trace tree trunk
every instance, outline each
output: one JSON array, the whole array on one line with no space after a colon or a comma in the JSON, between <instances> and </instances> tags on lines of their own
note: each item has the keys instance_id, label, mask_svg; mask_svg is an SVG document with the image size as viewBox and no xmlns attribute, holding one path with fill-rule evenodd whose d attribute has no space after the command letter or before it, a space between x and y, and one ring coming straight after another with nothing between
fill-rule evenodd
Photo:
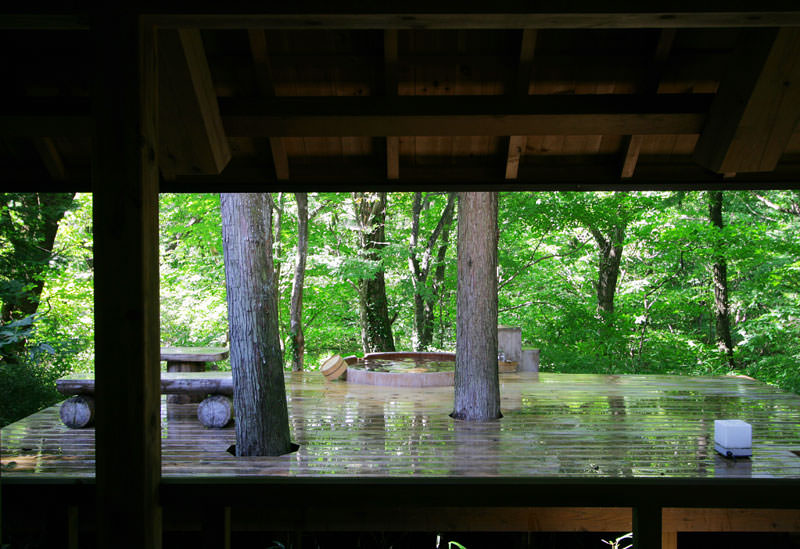
<instances>
[{"instance_id":1,"label":"tree trunk","mask_svg":"<svg viewBox=\"0 0 800 549\"><path fill-rule=\"evenodd\" d=\"M623 252L626 224L620 224L613 227L610 236L603 235L597 228L589 228L598 245L599 251L598 280L596 284L597 300L597 312L605 321L609 321L613 316L614 308L614 298L620 270L620 265Z\"/></svg>"},{"instance_id":2,"label":"tree trunk","mask_svg":"<svg viewBox=\"0 0 800 549\"><path fill-rule=\"evenodd\" d=\"M436 227L429 237L425 248L422 252L422 259L420 260L417 249L420 237L420 215L423 208L422 193L415 193L412 208L412 226L410 240L410 246L409 265L411 269L415 288L414 299L414 310L415 350L423 351L429 348L433 340L434 316L438 293L442 286L444 278L444 264L455 207L456 193L448 193L448 201L441 215ZM427 282L433 262L434 251L438 242L440 242L433 284L428 289Z\"/></svg>"},{"instance_id":3,"label":"tree trunk","mask_svg":"<svg viewBox=\"0 0 800 549\"><path fill-rule=\"evenodd\" d=\"M2 311L0 315L0 320L4 323L36 313L44 285L43 273L51 257L59 223L67 209L72 203L75 193L16 193L0 195L0 232L11 245L13 250L7 265L2 265L5 277L13 281L17 281L24 290L17 295L3 295ZM15 223L11 215L12 209L22 223ZM9 206L10 201L18 203L17 207Z\"/></svg>"},{"instance_id":4,"label":"tree trunk","mask_svg":"<svg viewBox=\"0 0 800 549\"><path fill-rule=\"evenodd\" d=\"M308 200L307 193L295 193L297 204L298 231L297 254L297 260L294 275L290 308L290 343L292 351L292 371L303 371L304 349L304 338L302 322L303 298L303 290L306 265L308 241Z\"/></svg>"},{"instance_id":5,"label":"tree trunk","mask_svg":"<svg viewBox=\"0 0 800 549\"><path fill-rule=\"evenodd\" d=\"M497 231L498 193L459 193L458 234L457 338L456 351L454 418L476 422L501 418L497 352L497 319L498 311L497 288Z\"/></svg>"},{"instance_id":6,"label":"tree trunk","mask_svg":"<svg viewBox=\"0 0 800 549\"><path fill-rule=\"evenodd\" d=\"M720 246L715 245L716 250L714 263L712 269L712 280L714 288L714 305L717 347L721 353L725 356L730 368L735 368L733 357L733 347L730 329L730 322L728 296L727 271L726 261L720 250ZM722 211L723 203L723 191L709 191L709 217L712 224L720 231L723 227Z\"/></svg>"},{"instance_id":7,"label":"tree trunk","mask_svg":"<svg viewBox=\"0 0 800 549\"><path fill-rule=\"evenodd\" d=\"M271 213L265 194L242 194L221 194L222 222L230 339L230 356L234 387L236 435L236 452L238 456L278 455L290 452L290 438L283 370L278 331L276 286L273 271L269 223Z\"/></svg>"},{"instance_id":8,"label":"tree trunk","mask_svg":"<svg viewBox=\"0 0 800 549\"><path fill-rule=\"evenodd\" d=\"M361 251L361 258L377 266L373 277L359 279L357 283L359 298L359 306L362 335L362 346L365 353L395 350L391 328L386 295L384 272L380 250L386 246L385 237L386 193L357 193L353 195L356 218L359 228Z\"/></svg>"}]
</instances>

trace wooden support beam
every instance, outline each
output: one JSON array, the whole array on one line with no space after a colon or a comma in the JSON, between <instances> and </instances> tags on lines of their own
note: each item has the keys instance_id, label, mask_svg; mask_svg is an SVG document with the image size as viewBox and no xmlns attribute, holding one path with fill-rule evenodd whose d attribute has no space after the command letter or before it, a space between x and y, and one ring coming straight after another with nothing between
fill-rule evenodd
<instances>
[{"instance_id":1,"label":"wooden support beam","mask_svg":"<svg viewBox=\"0 0 800 549\"><path fill-rule=\"evenodd\" d=\"M663 513L663 527L665 532L800 532L800 510L794 509L748 509L664 508Z\"/></svg>"},{"instance_id":2,"label":"wooden support beam","mask_svg":"<svg viewBox=\"0 0 800 549\"><path fill-rule=\"evenodd\" d=\"M5 98L0 109L0 135L12 137L88 137L92 135L93 128L90 113L90 102L84 98L60 98L56 99L44 98Z\"/></svg>"},{"instance_id":3,"label":"wooden support beam","mask_svg":"<svg viewBox=\"0 0 800 549\"><path fill-rule=\"evenodd\" d=\"M516 77L512 87L513 93L518 97L526 97L529 93L529 89L537 36L537 31L533 29L525 29L522 33L519 59ZM521 158L524 154L527 144L527 135L514 135L509 138L505 172L505 179L517 179L519 167Z\"/></svg>"},{"instance_id":4,"label":"wooden support beam","mask_svg":"<svg viewBox=\"0 0 800 549\"><path fill-rule=\"evenodd\" d=\"M53 180L58 181L64 181L67 177L62 158L55 145L52 139L48 137L34 138L34 144L38 153L44 164L47 171Z\"/></svg>"},{"instance_id":5,"label":"wooden support beam","mask_svg":"<svg viewBox=\"0 0 800 549\"><path fill-rule=\"evenodd\" d=\"M718 93L711 107L708 118L695 150L695 160L716 173L774 171L800 119L800 28L780 28L744 32L728 74L720 84Z\"/></svg>"},{"instance_id":6,"label":"wooden support beam","mask_svg":"<svg viewBox=\"0 0 800 549\"><path fill-rule=\"evenodd\" d=\"M675 36L675 29L661 29L652 61L649 65L643 86L642 95L647 96L653 96L657 94L664 66L669 55ZM621 178L624 179L633 177L641 148L643 137L639 135L632 135L625 142Z\"/></svg>"},{"instance_id":7,"label":"wooden support beam","mask_svg":"<svg viewBox=\"0 0 800 549\"><path fill-rule=\"evenodd\" d=\"M392 3L371 4L367 13L363 3L353 0L349 2L337 2L335 10L331 8L330 2L318 1L299 4L295 14L284 6L261 3L243 11L240 6L208 1L192 4L191 11L178 1L178 9L169 7L177 2L164 2L158 4L159 14L150 16L158 26L177 28L186 27L216 29L364 29L518 29L529 28L552 29L587 28L699 28L800 26L800 12L793 3L782 0L769 0L750 7L737 2L725 7L715 0L698 1L678 10L670 0L635 4L627 0L606 1L600 10L592 0L583 0L566 4L525 4L512 0L498 0L489 4L476 0L459 2L455 10L452 3L433 0L406 2L400 7Z\"/></svg>"},{"instance_id":8,"label":"wooden support beam","mask_svg":"<svg viewBox=\"0 0 800 549\"><path fill-rule=\"evenodd\" d=\"M633 541L637 549L660 549L662 545L662 508L654 505L641 505L633 508L633 518L632 523Z\"/></svg>"},{"instance_id":9,"label":"wooden support beam","mask_svg":"<svg viewBox=\"0 0 800 549\"><path fill-rule=\"evenodd\" d=\"M633 177L635 169L638 159L641 147L643 136L639 135L633 135L628 138L626 146L624 148L626 152L625 153L621 174L621 178L625 179Z\"/></svg>"},{"instance_id":10,"label":"wooden support beam","mask_svg":"<svg viewBox=\"0 0 800 549\"><path fill-rule=\"evenodd\" d=\"M206 174L219 174L230 160L231 154L219 112L216 93L213 84L199 29L177 29L159 31L160 89L161 114L159 130L161 138L159 152L159 165L166 179L170 179L179 174L201 173Z\"/></svg>"},{"instance_id":11,"label":"wooden support beam","mask_svg":"<svg viewBox=\"0 0 800 549\"><path fill-rule=\"evenodd\" d=\"M251 53L255 67L257 84L261 94L266 97L275 97L273 73L270 61L265 31L258 29L249 29L248 34ZM269 142L276 176L277 180L288 180L290 175L288 157L283 139L279 137L270 137Z\"/></svg>"},{"instance_id":12,"label":"wooden support beam","mask_svg":"<svg viewBox=\"0 0 800 549\"><path fill-rule=\"evenodd\" d=\"M95 136L93 144L92 190L94 197L94 289L96 407L96 466L98 547L161 547L161 513L159 505L160 447L158 216L158 62L155 30L137 17L118 13L111 9L92 17L93 46L99 75L93 97Z\"/></svg>"},{"instance_id":13,"label":"wooden support beam","mask_svg":"<svg viewBox=\"0 0 800 549\"><path fill-rule=\"evenodd\" d=\"M384 31L384 60L385 94L388 97L397 97L398 79L397 69L398 59L398 39L397 30L388 29ZM387 178L391 180L399 179L399 136L388 136L386 139L386 164Z\"/></svg>"},{"instance_id":14,"label":"wooden support beam","mask_svg":"<svg viewBox=\"0 0 800 549\"><path fill-rule=\"evenodd\" d=\"M510 180L517 179L518 175L520 160L524 153L527 143L527 136L521 135L509 137L508 153L507 156L505 172L505 179Z\"/></svg>"},{"instance_id":15,"label":"wooden support beam","mask_svg":"<svg viewBox=\"0 0 800 549\"><path fill-rule=\"evenodd\" d=\"M246 137L295 136L498 136L521 135L570 135L697 134L702 126L710 100L710 96L698 94L655 97L644 100L629 96L628 95L533 96L517 101L495 96L364 98L337 97L327 98L277 98L256 102L235 100L220 102L226 129L231 136Z\"/></svg>"}]
</instances>

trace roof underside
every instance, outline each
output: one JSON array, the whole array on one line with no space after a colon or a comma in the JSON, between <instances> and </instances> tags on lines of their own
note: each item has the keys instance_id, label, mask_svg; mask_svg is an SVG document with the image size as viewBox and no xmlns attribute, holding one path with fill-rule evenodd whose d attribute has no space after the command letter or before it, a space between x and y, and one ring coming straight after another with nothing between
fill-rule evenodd
<instances>
[{"instance_id":1,"label":"roof underside","mask_svg":"<svg viewBox=\"0 0 800 549\"><path fill-rule=\"evenodd\" d=\"M159 27L160 161L163 191L321 190L461 188L465 189L782 188L800 186L800 8L753 11L733 8L635 11L614 4L599 14L576 8L562 13L520 10L502 5L495 11L450 9L431 1L422 8L382 14L353 7L305 6L280 13L231 14L163 9L151 18ZM62 12L57 16L0 15L0 43L7 54L0 125L0 156L3 187L24 190L89 190L92 132L90 88L103 69L94 66L91 35L85 14Z\"/></svg>"}]
</instances>

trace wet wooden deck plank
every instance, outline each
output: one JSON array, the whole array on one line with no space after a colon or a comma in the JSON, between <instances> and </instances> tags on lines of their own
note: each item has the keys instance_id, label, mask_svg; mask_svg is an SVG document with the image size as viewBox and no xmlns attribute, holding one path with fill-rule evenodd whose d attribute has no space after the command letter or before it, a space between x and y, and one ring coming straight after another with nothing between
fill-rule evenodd
<instances>
[{"instance_id":1,"label":"wet wooden deck plank","mask_svg":"<svg viewBox=\"0 0 800 549\"><path fill-rule=\"evenodd\" d=\"M207 430L196 420L196 404L172 405L162 398L162 472L166 478L279 476L296 477L360 476L365 477L571 477L591 478L681 477L685 478L752 477L800 478L800 459L790 451L800 449L800 397L769 386L741 378L694 378L671 376L604 376L519 373L501 376L503 420L478 425L453 420L448 415L452 409L452 388L387 388L324 382L318 373L287 374L287 393L293 442L300 444L300 451L284 456L264 458L237 458L225 452L235 441L234 429ZM69 430L60 422L56 405L2 429L1 455L3 478L91 478L94 473L94 430ZM743 419L753 425L753 458L731 462L713 452L713 419Z\"/></svg>"}]
</instances>

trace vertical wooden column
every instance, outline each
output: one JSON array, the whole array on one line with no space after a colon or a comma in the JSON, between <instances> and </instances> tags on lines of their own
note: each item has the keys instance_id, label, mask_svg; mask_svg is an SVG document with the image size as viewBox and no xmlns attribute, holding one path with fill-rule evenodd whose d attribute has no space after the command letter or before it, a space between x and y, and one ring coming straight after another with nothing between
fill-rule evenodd
<instances>
[{"instance_id":1,"label":"vertical wooden column","mask_svg":"<svg viewBox=\"0 0 800 549\"><path fill-rule=\"evenodd\" d=\"M633 540L635 549L661 549L663 541L669 541L666 539L662 539L662 511L661 507L654 505L641 505L633 508Z\"/></svg>"},{"instance_id":2,"label":"vertical wooden column","mask_svg":"<svg viewBox=\"0 0 800 549\"><path fill-rule=\"evenodd\" d=\"M96 80L92 98L95 127L93 157L95 308L96 446L97 516L99 547L161 547L161 514L157 499L160 479L159 291L158 269L157 56L155 31L137 16L110 8L94 15L91 21Z\"/></svg>"}]
</instances>

